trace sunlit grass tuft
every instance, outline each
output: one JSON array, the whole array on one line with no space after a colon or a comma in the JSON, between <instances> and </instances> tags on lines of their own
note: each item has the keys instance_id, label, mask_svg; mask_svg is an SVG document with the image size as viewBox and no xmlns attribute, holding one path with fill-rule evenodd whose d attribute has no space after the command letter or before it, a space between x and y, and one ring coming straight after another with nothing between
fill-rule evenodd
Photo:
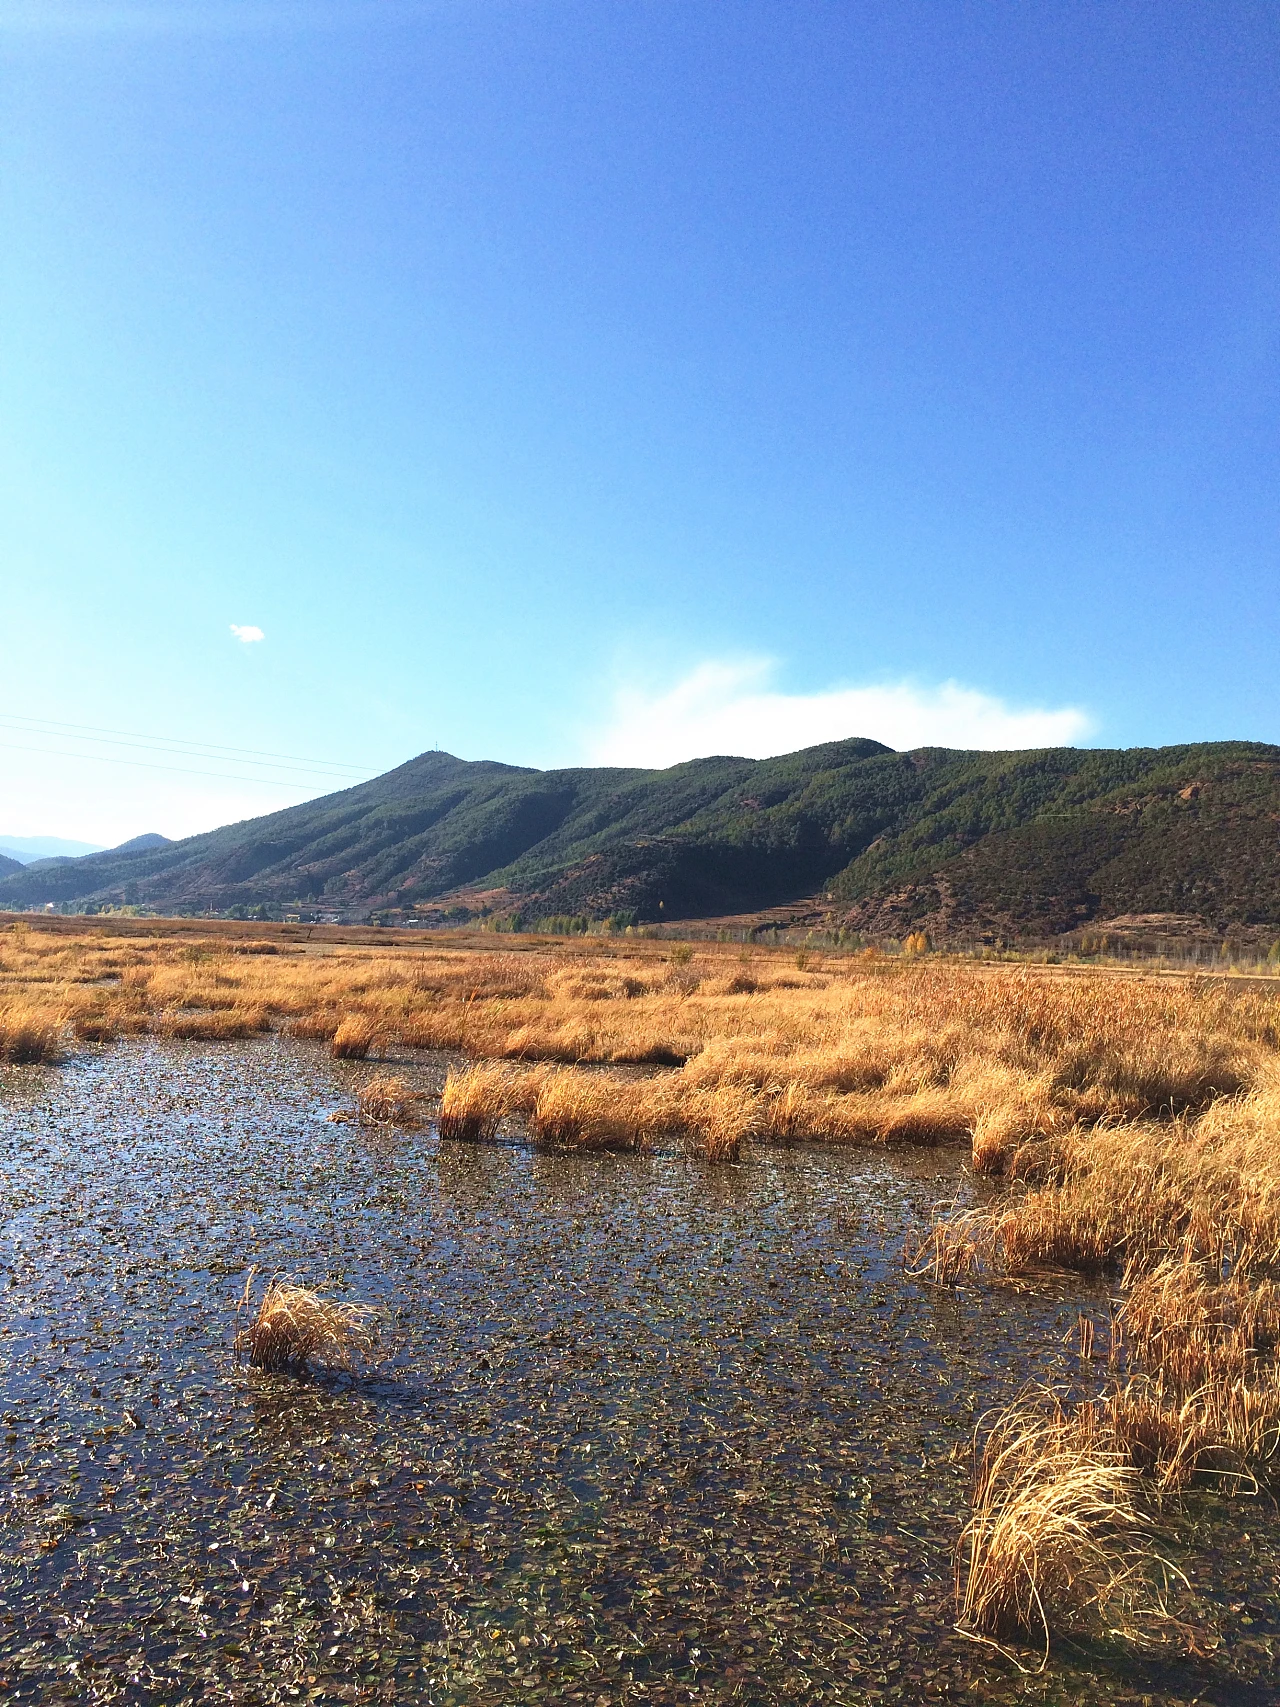
<instances>
[{"instance_id":1,"label":"sunlit grass tuft","mask_svg":"<svg viewBox=\"0 0 1280 1707\"><path fill-rule=\"evenodd\" d=\"M381 1052L384 1046L384 1035L375 1020L363 1014L347 1014L340 1022L332 1035L330 1045L331 1053L335 1058L362 1059Z\"/></svg>"},{"instance_id":2,"label":"sunlit grass tuft","mask_svg":"<svg viewBox=\"0 0 1280 1707\"><path fill-rule=\"evenodd\" d=\"M387 1125L414 1126L420 1123L420 1112L425 1093L415 1091L401 1078L388 1076L375 1078L367 1082L357 1093L357 1112L360 1123L371 1125Z\"/></svg>"},{"instance_id":3,"label":"sunlit grass tuft","mask_svg":"<svg viewBox=\"0 0 1280 1707\"><path fill-rule=\"evenodd\" d=\"M674 1125L672 1095L665 1081L627 1081L609 1075L564 1069L545 1076L538 1086L528 1125L537 1142L557 1148L575 1150L627 1150L643 1153L651 1149L662 1131Z\"/></svg>"},{"instance_id":4,"label":"sunlit grass tuft","mask_svg":"<svg viewBox=\"0 0 1280 1707\"><path fill-rule=\"evenodd\" d=\"M204 1012L181 1011L163 1016L154 1023L156 1035L176 1039L207 1041L229 1041L247 1038L269 1029L269 1019L262 1009L231 1008Z\"/></svg>"},{"instance_id":5,"label":"sunlit grass tuft","mask_svg":"<svg viewBox=\"0 0 1280 1707\"><path fill-rule=\"evenodd\" d=\"M442 1094L438 1118L438 1130L442 1139L472 1142L492 1140L503 1118L511 1109L514 1085L511 1070L505 1066L480 1063L461 1071L450 1069Z\"/></svg>"},{"instance_id":6,"label":"sunlit grass tuft","mask_svg":"<svg viewBox=\"0 0 1280 1707\"><path fill-rule=\"evenodd\" d=\"M0 1062L15 1064L49 1063L58 1060L62 1052L63 1019L61 1014L49 1008L15 1001L0 1008Z\"/></svg>"},{"instance_id":7,"label":"sunlit grass tuft","mask_svg":"<svg viewBox=\"0 0 1280 1707\"><path fill-rule=\"evenodd\" d=\"M376 1313L371 1306L331 1300L282 1276L272 1276L254 1308L253 1291L257 1268L250 1271L238 1309L254 1311L250 1324L236 1335L235 1351L252 1366L266 1371L301 1373L320 1366L352 1372L372 1351L376 1340L370 1325Z\"/></svg>"},{"instance_id":8,"label":"sunlit grass tuft","mask_svg":"<svg viewBox=\"0 0 1280 1707\"><path fill-rule=\"evenodd\" d=\"M1085 1418L1069 1415L1051 1395L1024 1398L998 1415L985 1434L976 1470L971 1518L962 1535L957 1562L957 1593L962 1631L999 1642L1033 1641L1047 1660L1053 1631L1078 1625L1091 1615L1134 1617L1163 1565L1156 1552L1151 1525L1138 1504L1138 1478L1118 1449Z\"/></svg>"}]
</instances>

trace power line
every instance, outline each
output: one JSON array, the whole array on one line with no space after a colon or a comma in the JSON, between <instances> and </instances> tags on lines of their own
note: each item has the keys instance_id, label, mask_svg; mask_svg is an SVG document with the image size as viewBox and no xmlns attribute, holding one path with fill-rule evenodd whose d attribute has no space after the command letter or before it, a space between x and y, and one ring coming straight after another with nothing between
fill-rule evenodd
<instances>
[{"instance_id":1,"label":"power line","mask_svg":"<svg viewBox=\"0 0 1280 1707\"><path fill-rule=\"evenodd\" d=\"M114 757L108 755L79 753L55 748L28 747L0 739L0 746L10 750L29 752L46 756L71 757L95 763L110 763L140 768L158 769L179 774L214 777L246 784L288 789L293 791L304 790L312 786L311 782L289 781L285 778L273 778L206 771ZM349 784L355 787L359 779Z\"/></svg>"},{"instance_id":2,"label":"power line","mask_svg":"<svg viewBox=\"0 0 1280 1707\"><path fill-rule=\"evenodd\" d=\"M217 760L223 757L245 757L252 763L282 760L304 767L308 773L337 775L345 774L366 778L376 773L364 768L307 757L232 747L214 743L194 742L135 731L123 731L0 712L0 724L7 724L24 733L63 735L76 740L91 740L105 744L138 746L144 749Z\"/></svg>"},{"instance_id":3,"label":"power line","mask_svg":"<svg viewBox=\"0 0 1280 1707\"><path fill-rule=\"evenodd\" d=\"M145 750L185 757L206 758L223 763L223 755L214 751L202 752L195 748L163 747L149 742L120 740L87 735L66 735L59 737L52 732L41 729L21 729L16 732L64 739ZM367 779L367 773L308 767L304 765L288 765L280 761L251 759L244 762L258 769L283 770L318 778L353 782ZM91 759L105 756L100 754L84 753L77 756ZM65 749L49 749L53 751L68 751Z\"/></svg>"}]
</instances>

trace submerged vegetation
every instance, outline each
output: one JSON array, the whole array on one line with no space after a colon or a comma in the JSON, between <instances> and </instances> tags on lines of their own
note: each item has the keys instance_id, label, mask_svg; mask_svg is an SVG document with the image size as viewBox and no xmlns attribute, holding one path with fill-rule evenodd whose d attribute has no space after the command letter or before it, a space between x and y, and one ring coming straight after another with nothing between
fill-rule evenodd
<instances>
[{"instance_id":1,"label":"submerged vegetation","mask_svg":"<svg viewBox=\"0 0 1280 1707\"><path fill-rule=\"evenodd\" d=\"M559 1153L677 1154L720 1164L741 1160L744 1145L966 1146L976 1190L912 1232L905 1251L910 1277L941 1289L1075 1273L1107 1288L1106 1317L1081 1314L1073 1390L1030 1389L978 1427L971 1513L956 1555L959 1628L984 1640L1046 1651L1052 1631L1090 1623L1178 1639L1165 1609L1150 1500L1198 1483L1226 1492L1260 1487L1280 1461L1280 1008L1270 983L949 962L918 941L909 957L801 955L630 942L387 949L234 942L216 935L59 935L21 928L0 933L0 1059L51 1062L70 1045L139 1037L217 1041L273 1033L325 1043L336 1063L438 1050L452 1062L437 1085L435 1126L445 1145L515 1142ZM276 1278L236 1345L261 1368L349 1367L368 1344L367 1314ZM424 1116L424 1094L400 1075L364 1081L354 1120L411 1127Z\"/></svg>"}]
</instances>

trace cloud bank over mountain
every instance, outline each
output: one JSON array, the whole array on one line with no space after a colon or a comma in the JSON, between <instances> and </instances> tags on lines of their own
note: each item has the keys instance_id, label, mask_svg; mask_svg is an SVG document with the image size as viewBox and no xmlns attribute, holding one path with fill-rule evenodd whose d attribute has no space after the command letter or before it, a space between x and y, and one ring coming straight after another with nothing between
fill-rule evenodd
<instances>
[{"instance_id":1,"label":"cloud bank over mountain","mask_svg":"<svg viewBox=\"0 0 1280 1707\"><path fill-rule=\"evenodd\" d=\"M927 746L999 751L1073 745L1093 733L1093 719L1080 707L1019 707L953 680L932 686L906 681L865 686L839 686L812 693L788 693L772 686L777 666L772 659L706 660L665 691L651 691L627 685L616 690L611 717L585 739L586 757L594 764L666 766L715 753L764 759L834 740L865 736L902 751Z\"/></svg>"}]
</instances>

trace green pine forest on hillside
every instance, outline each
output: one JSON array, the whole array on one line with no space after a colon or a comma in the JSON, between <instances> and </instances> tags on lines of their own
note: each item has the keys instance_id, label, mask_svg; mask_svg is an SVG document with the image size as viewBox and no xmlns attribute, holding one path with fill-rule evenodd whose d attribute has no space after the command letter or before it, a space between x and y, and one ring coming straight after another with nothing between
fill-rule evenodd
<instances>
[{"instance_id":1,"label":"green pine forest on hillside","mask_svg":"<svg viewBox=\"0 0 1280 1707\"><path fill-rule=\"evenodd\" d=\"M659 771L606 768L541 771L429 752L372 781L302 805L178 842L0 870L0 908L133 903L171 914L320 903L350 909L431 909L439 917L524 921L560 914L673 921L749 912L813 896L832 922L884 935L922 926L938 937L1046 937L1130 913L1192 915L1215 930L1280 923L1280 748L1243 741L1131 750L1061 749L999 753L927 749L901 754L868 740L846 740L765 761L715 756Z\"/></svg>"}]
</instances>

